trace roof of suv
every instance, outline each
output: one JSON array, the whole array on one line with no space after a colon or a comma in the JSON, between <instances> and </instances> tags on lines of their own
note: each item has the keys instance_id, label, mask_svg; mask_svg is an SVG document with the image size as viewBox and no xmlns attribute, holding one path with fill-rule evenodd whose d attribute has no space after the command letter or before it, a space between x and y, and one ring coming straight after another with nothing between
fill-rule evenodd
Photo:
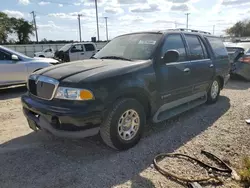
<instances>
[{"instance_id":1,"label":"roof of suv","mask_svg":"<svg viewBox=\"0 0 250 188\"><path fill-rule=\"evenodd\" d=\"M211 35L211 33L203 31L190 29L185 29L179 28L181 29L175 29L159 30L146 31L138 32L128 33L124 35L134 34L145 33L158 33L163 34L172 32L170 33L179 33L190 34L194 34L206 36L213 36L215 35Z\"/></svg>"}]
</instances>

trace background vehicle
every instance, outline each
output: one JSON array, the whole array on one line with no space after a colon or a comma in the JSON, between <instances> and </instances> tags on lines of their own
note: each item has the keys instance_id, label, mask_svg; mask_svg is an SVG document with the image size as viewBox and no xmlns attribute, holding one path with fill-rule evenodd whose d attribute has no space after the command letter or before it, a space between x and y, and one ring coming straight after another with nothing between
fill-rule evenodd
<instances>
[{"instance_id":1,"label":"background vehicle","mask_svg":"<svg viewBox=\"0 0 250 188\"><path fill-rule=\"evenodd\" d=\"M34 53L34 57L40 57L53 58L55 53L54 49L52 48L48 48L44 49L42 52L38 52Z\"/></svg>"},{"instance_id":2,"label":"background vehicle","mask_svg":"<svg viewBox=\"0 0 250 188\"><path fill-rule=\"evenodd\" d=\"M120 36L111 41L95 55L92 59L65 64L33 74L29 78L29 92L22 97L22 101L24 113L28 120L30 127L34 130L45 129L57 136L79 138L90 136L100 133L103 140L108 146L120 150L128 149L138 143L141 137L146 120L150 119L156 123L167 119L204 103L215 103L219 97L220 91L229 78L229 58L225 47L220 39L204 32L195 31L195 32L175 30L133 33Z\"/></svg>"},{"instance_id":3,"label":"background vehicle","mask_svg":"<svg viewBox=\"0 0 250 188\"><path fill-rule=\"evenodd\" d=\"M241 77L249 81L250 81L250 42L239 42L237 43L227 43L225 44L230 58L231 64L231 69L230 73L232 76L236 75Z\"/></svg>"},{"instance_id":4,"label":"background vehicle","mask_svg":"<svg viewBox=\"0 0 250 188\"><path fill-rule=\"evenodd\" d=\"M91 58L94 54L98 51L96 46L95 43L89 42L81 42L83 43L79 43L67 44L57 51L55 53L55 58L60 60L64 62L68 62L73 61L87 59Z\"/></svg>"},{"instance_id":5,"label":"background vehicle","mask_svg":"<svg viewBox=\"0 0 250 188\"><path fill-rule=\"evenodd\" d=\"M6 86L20 84L26 83L27 80L29 75L35 71L36 71L49 66L53 64L57 64L58 62L57 60L45 58L31 58L2 46L0 46L0 87L2 86Z\"/></svg>"}]
</instances>

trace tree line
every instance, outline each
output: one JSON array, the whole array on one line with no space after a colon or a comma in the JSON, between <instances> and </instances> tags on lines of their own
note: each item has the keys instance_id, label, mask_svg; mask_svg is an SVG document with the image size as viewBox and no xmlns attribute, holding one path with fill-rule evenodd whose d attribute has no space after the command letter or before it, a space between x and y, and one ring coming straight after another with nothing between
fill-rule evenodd
<instances>
[{"instance_id":1,"label":"tree line","mask_svg":"<svg viewBox=\"0 0 250 188\"><path fill-rule=\"evenodd\" d=\"M2 12L0 12L0 44L5 44L9 42L13 42L10 40L8 40L9 36L12 35L17 37L18 41L16 41L16 43L23 44L25 44L29 42L30 40L30 36L33 35L34 31L34 27L33 24L27 21L22 18L9 17L8 15Z\"/></svg>"},{"instance_id":2,"label":"tree line","mask_svg":"<svg viewBox=\"0 0 250 188\"><path fill-rule=\"evenodd\" d=\"M236 37L250 37L250 20L245 20L243 21L239 21L231 27L226 30L226 33L231 36Z\"/></svg>"}]
</instances>

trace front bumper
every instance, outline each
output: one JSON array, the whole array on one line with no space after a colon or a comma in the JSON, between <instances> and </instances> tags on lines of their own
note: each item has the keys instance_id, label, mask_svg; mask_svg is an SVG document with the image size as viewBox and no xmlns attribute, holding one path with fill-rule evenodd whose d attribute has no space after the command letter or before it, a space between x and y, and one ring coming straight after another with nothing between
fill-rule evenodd
<instances>
[{"instance_id":1,"label":"front bumper","mask_svg":"<svg viewBox=\"0 0 250 188\"><path fill-rule=\"evenodd\" d=\"M83 138L91 136L98 134L100 124L102 120L102 111L92 105L86 104L81 105L83 106L75 105L61 105L58 102L58 106L49 104L48 103L53 101L44 101L37 99L35 99L27 95L23 95L21 99L23 107L23 111L31 127L31 124L35 125L39 129L46 130L56 136L62 137L75 138ZM34 129L33 125L31 129Z\"/></svg>"}]
</instances>

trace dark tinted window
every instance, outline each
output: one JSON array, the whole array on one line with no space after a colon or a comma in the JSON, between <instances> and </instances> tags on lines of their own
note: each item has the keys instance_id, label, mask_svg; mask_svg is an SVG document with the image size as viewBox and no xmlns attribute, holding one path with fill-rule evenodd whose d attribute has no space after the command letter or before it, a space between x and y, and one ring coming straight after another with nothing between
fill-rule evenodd
<instances>
[{"instance_id":1,"label":"dark tinted window","mask_svg":"<svg viewBox=\"0 0 250 188\"><path fill-rule=\"evenodd\" d=\"M8 53L1 51L0 52L0 61L3 60L11 60L11 55Z\"/></svg>"},{"instance_id":2,"label":"dark tinted window","mask_svg":"<svg viewBox=\"0 0 250 188\"><path fill-rule=\"evenodd\" d=\"M193 35L185 35L190 51L190 60L197 60L204 59L205 57L201 44L197 36Z\"/></svg>"},{"instance_id":3,"label":"dark tinted window","mask_svg":"<svg viewBox=\"0 0 250 188\"><path fill-rule=\"evenodd\" d=\"M84 44L86 52L87 51L95 51L95 46L94 48L93 44Z\"/></svg>"},{"instance_id":4,"label":"dark tinted window","mask_svg":"<svg viewBox=\"0 0 250 188\"><path fill-rule=\"evenodd\" d=\"M220 38L210 37L206 37L211 46L216 58L222 58L227 57L228 54L226 49L221 39Z\"/></svg>"},{"instance_id":5,"label":"dark tinted window","mask_svg":"<svg viewBox=\"0 0 250 188\"><path fill-rule=\"evenodd\" d=\"M172 49L173 51L173 49L178 51L180 55L179 60L180 61L185 61L186 59L186 53L184 44L180 34L171 34L167 36L165 40L164 44L162 48L162 56L164 56L164 55L167 51Z\"/></svg>"}]
</instances>

